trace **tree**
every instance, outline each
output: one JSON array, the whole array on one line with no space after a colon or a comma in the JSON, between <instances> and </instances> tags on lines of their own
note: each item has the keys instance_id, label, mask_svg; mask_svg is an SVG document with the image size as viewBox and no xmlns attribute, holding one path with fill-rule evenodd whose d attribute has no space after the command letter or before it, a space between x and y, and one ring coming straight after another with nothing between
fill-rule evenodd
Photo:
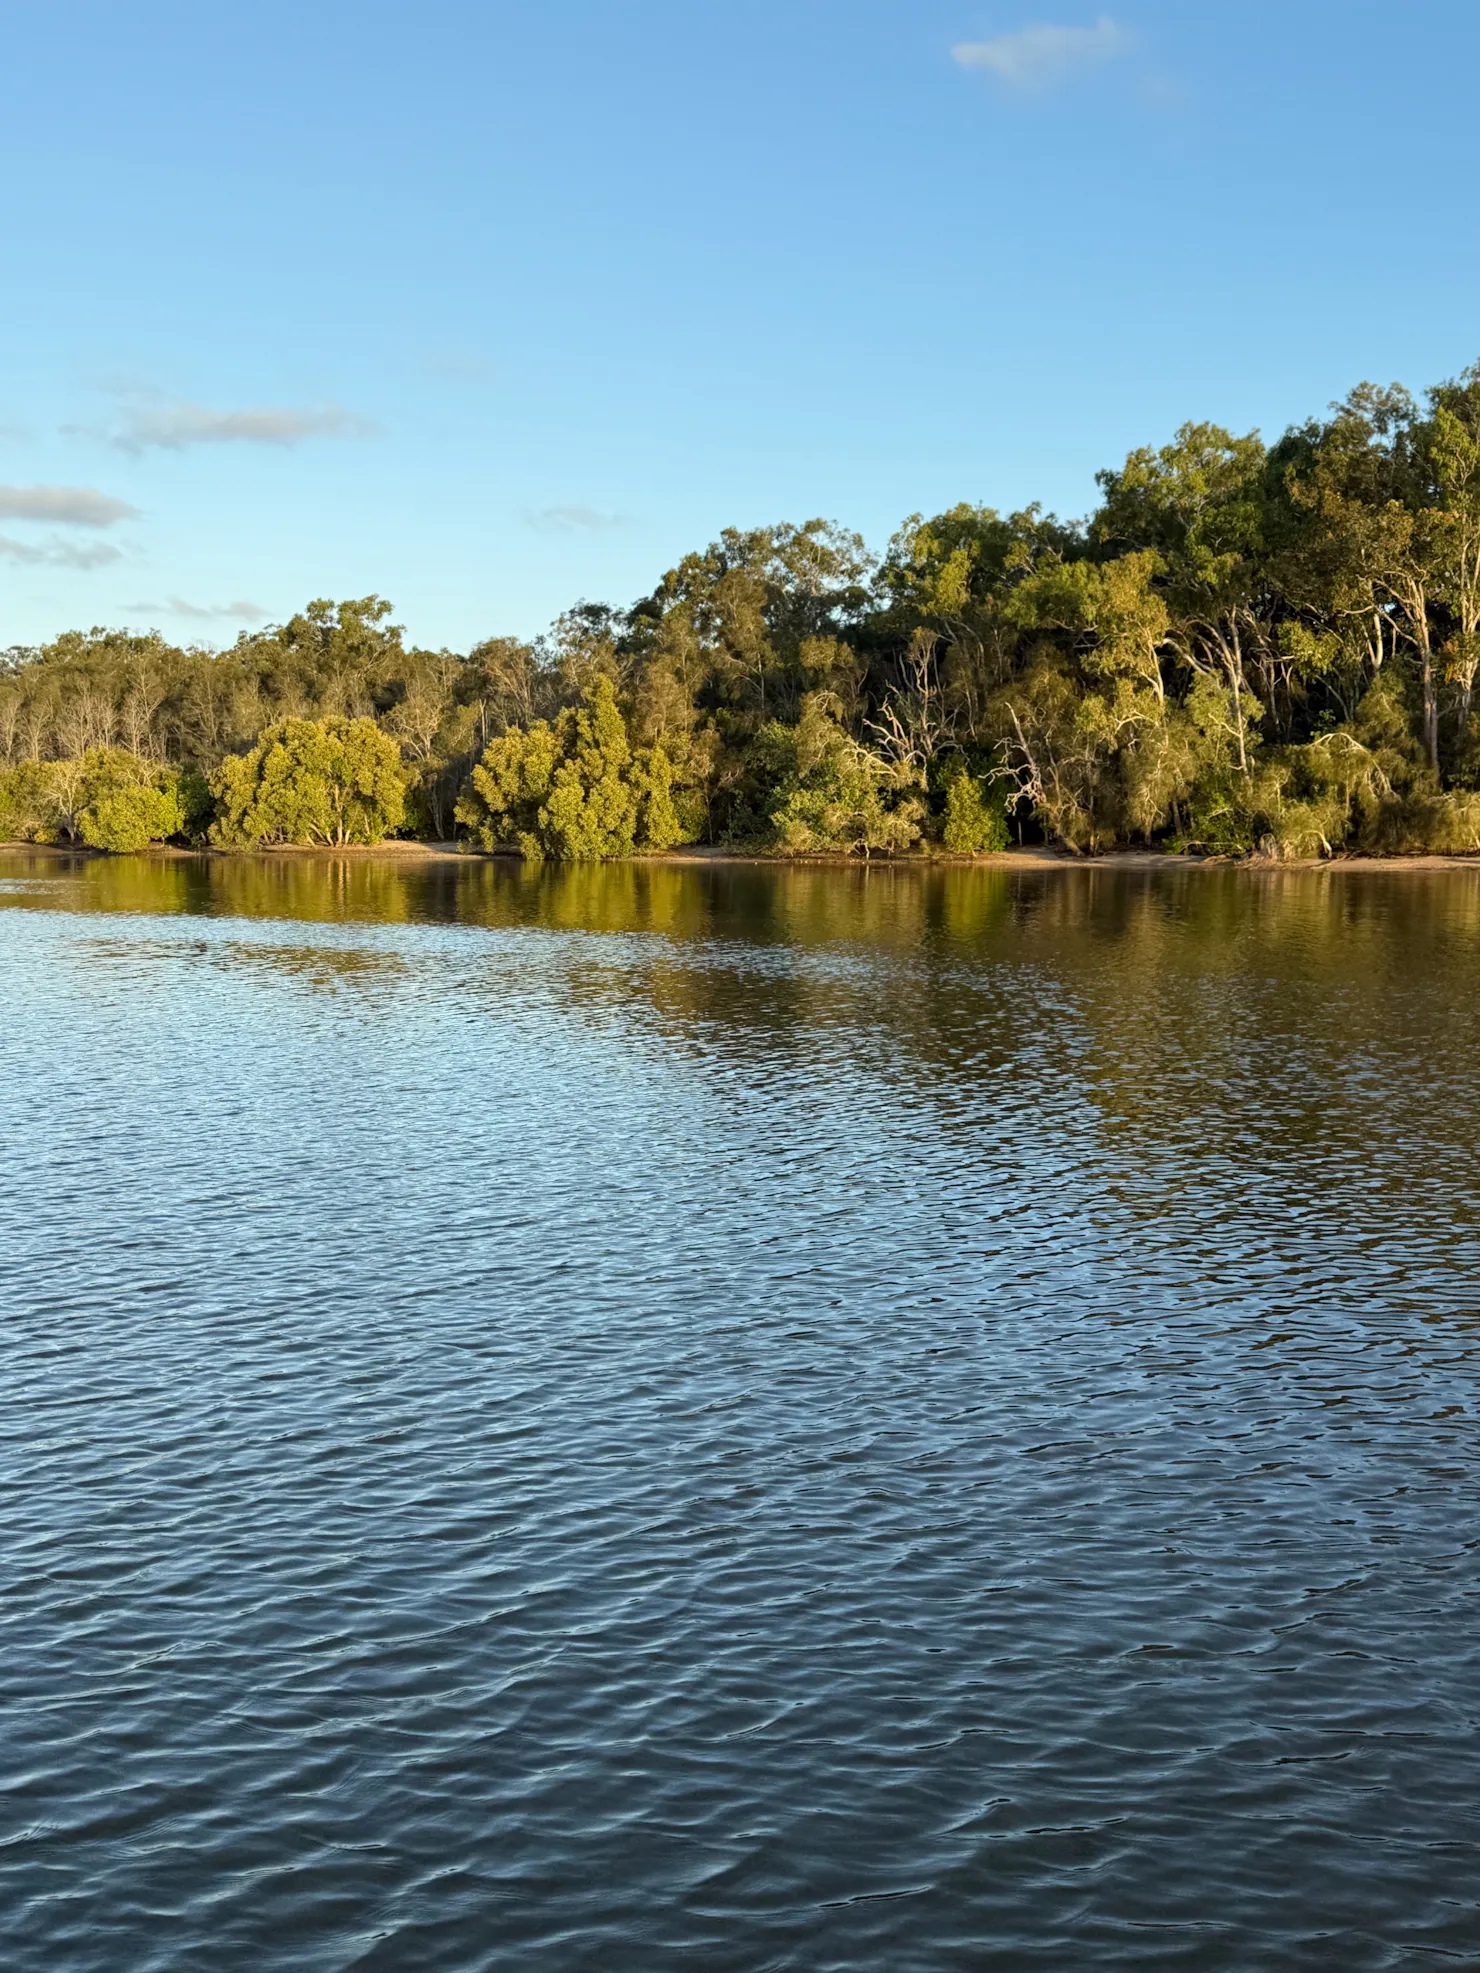
<instances>
[{"instance_id":1,"label":"tree","mask_svg":"<svg viewBox=\"0 0 1480 1973\"><path fill-rule=\"evenodd\" d=\"M1273 443L1197 421L1099 475L1100 505L1083 524L1065 525L1033 505L1009 514L965 502L904 522L877 563L858 537L829 522L725 529L629 605L582 600L533 642L490 636L464 654L409 648L383 598L320 601L219 651L176 648L157 635L99 627L0 655L0 755L13 827L82 841L84 760L104 749L172 772L214 774L223 799L221 839L335 841L379 833L398 804L322 757L335 720L379 731L384 774L408 786L404 828L439 838L465 825L478 842L568 859L606 856L683 840L873 851L937 839L960 851L997 833L999 789L1014 785L1017 823L1088 851L1136 839L1215 851L1466 843L1480 765L1480 365L1425 394L1365 386ZM163 825L147 808L164 789L137 779L92 806L91 827L122 843Z\"/></svg>"},{"instance_id":2,"label":"tree","mask_svg":"<svg viewBox=\"0 0 1480 1973\"><path fill-rule=\"evenodd\" d=\"M82 799L76 814L77 833L86 845L115 853L131 853L186 832L188 811L179 771L156 767L121 749L104 749L85 755L80 792Z\"/></svg>"},{"instance_id":3,"label":"tree","mask_svg":"<svg viewBox=\"0 0 1480 1973\"><path fill-rule=\"evenodd\" d=\"M774 845L790 853L840 849L867 854L908 849L921 838L926 807L914 792L920 777L907 766L886 760L854 740L838 723L836 704L821 692L804 699L801 718L794 729L772 722L763 735L779 770L769 814Z\"/></svg>"},{"instance_id":4,"label":"tree","mask_svg":"<svg viewBox=\"0 0 1480 1973\"><path fill-rule=\"evenodd\" d=\"M535 645L514 638L494 637L476 644L465 659L454 693L458 701L475 709L478 729L478 752L487 744L489 737L516 725L528 726L542 711L548 695L548 680L542 669L540 651Z\"/></svg>"},{"instance_id":5,"label":"tree","mask_svg":"<svg viewBox=\"0 0 1480 1973\"><path fill-rule=\"evenodd\" d=\"M1442 528L1432 499L1415 406L1407 390L1362 384L1339 405L1328 424L1306 435L1305 458L1289 467L1287 475L1292 500L1307 514L1307 524L1285 561L1286 576L1295 595L1309 608L1349 625L1354 621L1368 634L1370 676L1374 678L1389 654L1406 646L1420 687L1423 744L1435 777L1439 770L1439 720L1431 606L1440 577Z\"/></svg>"},{"instance_id":6,"label":"tree","mask_svg":"<svg viewBox=\"0 0 1480 1973\"><path fill-rule=\"evenodd\" d=\"M75 843L115 853L130 853L187 832L199 801L199 787L189 787L178 770L161 767L123 749L101 746L62 760L21 762L0 776L0 836L50 843Z\"/></svg>"},{"instance_id":7,"label":"tree","mask_svg":"<svg viewBox=\"0 0 1480 1973\"><path fill-rule=\"evenodd\" d=\"M370 719L335 716L319 720L287 719L267 728L248 754L228 757L212 778L210 786L220 809L212 840L230 846L255 846L268 843L338 846L373 843L398 829L404 820L406 779L397 744Z\"/></svg>"},{"instance_id":8,"label":"tree","mask_svg":"<svg viewBox=\"0 0 1480 1973\"><path fill-rule=\"evenodd\" d=\"M1170 613L1156 580L1164 566L1155 550L1137 550L1103 563L1048 559L1012 593L1008 613L1027 631L1056 633L1055 643L1040 646L1033 663L998 696L1002 761L1051 833L1073 848L1094 848L1134 830L1149 842L1187 792L1199 758L1188 723L1168 692L1163 655L1172 649ZM1229 692L1239 771L1247 772L1246 717L1258 704Z\"/></svg>"},{"instance_id":9,"label":"tree","mask_svg":"<svg viewBox=\"0 0 1480 1973\"><path fill-rule=\"evenodd\" d=\"M611 679L598 672L588 685L582 706L565 709L552 724L541 719L526 729L512 728L490 743L472 772L457 805L456 815L485 849L517 848L528 860L580 861L672 847L685 838L672 798L672 767L662 747L633 748Z\"/></svg>"},{"instance_id":10,"label":"tree","mask_svg":"<svg viewBox=\"0 0 1480 1973\"><path fill-rule=\"evenodd\" d=\"M1273 710L1282 660L1275 627L1279 601L1266 572L1267 453L1257 431L1238 438L1215 424L1186 424L1169 446L1133 451L1121 470L1097 475L1105 497L1094 523L1095 539L1154 555L1158 591L1169 610L1164 640L1190 670L1220 677L1232 704L1239 773L1249 774L1253 725L1263 710L1247 677L1250 660L1263 683L1264 705Z\"/></svg>"},{"instance_id":11,"label":"tree","mask_svg":"<svg viewBox=\"0 0 1480 1973\"><path fill-rule=\"evenodd\" d=\"M318 598L285 623L240 636L234 652L239 664L255 674L265 698L283 714L328 717L368 717L405 657L400 627L388 622L393 605L379 596L338 602Z\"/></svg>"},{"instance_id":12,"label":"tree","mask_svg":"<svg viewBox=\"0 0 1480 1973\"><path fill-rule=\"evenodd\" d=\"M1008 840L1006 814L1001 800L992 800L991 790L961 764L947 779L945 805L941 839L945 848L957 854L980 854L1005 850Z\"/></svg>"},{"instance_id":13,"label":"tree","mask_svg":"<svg viewBox=\"0 0 1480 1973\"><path fill-rule=\"evenodd\" d=\"M651 649L674 665L691 691L708 691L717 703L743 718L751 735L768 717L795 717L809 684L803 659L804 647L836 636L863 617L873 565L861 538L819 518L800 525L789 524L746 530L728 529L704 551L686 556L632 614L632 625L644 624Z\"/></svg>"},{"instance_id":14,"label":"tree","mask_svg":"<svg viewBox=\"0 0 1480 1973\"><path fill-rule=\"evenodd\" d=\"M1480 666L1480 364L1469 368L1459 379L1430 391L1431 415L1423 434L1436 488L1439 509L1432 533L1439 570L1434 593L1449 615L1451 630L1443 649L1447 679L1458 687L1456 712L1457 738L1461 748L1468 739L1475 679Z\"/></svg>"},{"instance_id":15,"label":"tree","mask_svg":"<svg viewBox=\"0 0 1480 1973\"><path fill-rule=\"evenodd\" d=\"M1016 587L1047 561L1073 560L1084 551L1079 534L1036 506L1004 518L992 509L962 503L931 519L911 515L892 539L875 582L882 615L877 628L901 654L907 694L924 643L940 682L946 718L956 714L967 729L978 729L987 699L1011 675L1018 652L1018 629L1006 607Z\"/></svg>"}]
</instances>

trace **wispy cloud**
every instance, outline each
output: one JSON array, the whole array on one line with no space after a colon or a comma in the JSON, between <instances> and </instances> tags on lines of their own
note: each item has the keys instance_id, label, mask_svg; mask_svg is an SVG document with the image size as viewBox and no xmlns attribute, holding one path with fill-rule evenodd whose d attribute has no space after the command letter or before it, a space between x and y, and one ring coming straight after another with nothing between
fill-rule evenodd
<instances>
[{"instance_id":1,"label":"wispy cloud","mask_svg":"<svg viewBox=\"0 0 1480 1973\"><path fill-rule=\"evenodd\" d=\"M135 517L138 511L128 503L91 488L49 485L16 486L0 485L0 519L27 520L96 528L107 527L121 520Z\"/></svg>"},{"instance_id":2,"label":"wispy cloud","mask_svg":"<svg viewBox=\"0 0 1480 1973\"><path fill-rule=\"evenodd\" d=\"M267 621L269 612L253 602L244 600L215 605L199 605L177 597L170 597L163 603L152 601L133 602L125 606L129 613L141 617L157 617L168 616L198 622L234 621L248 623Z\"/></svg>"},{"instance_id":3,"label":"wispy cloud","mask_svg":"<svg viewBox=\"0 0 1480 1973\"><path fill-rule=\"evenodd\" d=\"M134 455L149 449L181 450L195 445L242 444L287 447L313 437L364 437L377 430L370 421L331 401L309 406L260 406L223 409L147 391L135 390L119 393L126 399L122 414L105 436L118 448Z\"/></svg>"},{"instance_id":4,"label":"wispy cloud","mask_svg":"<svg viewBox=\"0 0 1480 1973\"><path fill-rule=\"evenodd\" d=\"M64 567L79 570L91 570L113 563L121 558L122 551L113 545L101 543L80 544L58 539L39 544L20 541L0 534L0 559L24 565Z\"/></svg>"},{"instance_id":5,"label":"wispy cloud","mask_svg":"<svg viewBox=\"0 0 1480 1973\"><path fill-rule=\"evenodd\" d=\"M626 526L626 517L620 514L604 512L579 504L566 504L529 511L524 516L526 524L538 532L568 534L582 532L602 532Z\"/></svg>"},{"instance_id":6,"label":"wispy cloud","mask_svg":"<svg viewBox=\"0 0 1480 1973\"><path fill-rule=\"evenodd\" d=\"M1029 90L1051 86L1077 72L1098 67L1129 51L1131 35L1108 15L1102 15L1091 28L1038 24L982 41L958 43L952 50L952 58L961 67L988 72L1012 89Z\"/></svg>"}]
</instances>

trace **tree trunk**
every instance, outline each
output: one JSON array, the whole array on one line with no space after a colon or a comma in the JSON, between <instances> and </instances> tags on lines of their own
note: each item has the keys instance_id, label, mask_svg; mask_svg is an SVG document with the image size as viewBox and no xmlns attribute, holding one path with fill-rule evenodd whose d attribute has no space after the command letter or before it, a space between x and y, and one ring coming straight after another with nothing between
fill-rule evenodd
<instances>
[{"instance_id":1,"label":"tree trunk","mask_svg":"<svg viewBox=\"0 0 1480 1973\"><path fill-rule=\"evenodd\" d=\"M1430 764L1436 775L1439 771L1439 726L1436 684L1432 657L1427 638L1424 638L1421 651L1421 677L1423 708L1424 741Z\"/></svg>"}]
</instances>

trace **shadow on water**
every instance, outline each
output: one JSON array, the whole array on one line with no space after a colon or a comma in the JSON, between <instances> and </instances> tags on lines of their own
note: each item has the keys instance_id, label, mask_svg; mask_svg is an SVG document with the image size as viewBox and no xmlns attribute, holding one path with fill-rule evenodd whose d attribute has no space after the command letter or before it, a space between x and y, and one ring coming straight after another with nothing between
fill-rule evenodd
<instances>
[{"instance_id":1,"label":"shadow on water","mask_svg":"<svg viewBox=\"0 0 1480 1973\"><path fill-rule=\"evenodd\" d=\"M1372 942L1473 940L1480 931L1480 869L1258 869L1113 865L933 866L886 864L615 863L533 868L505 860L292 856L74 858L13 850L0 852L0 907L278 918L307 923L461 923L492 928L653 934L687 940L731 936L797 946L854 940L892 948L979 941L997 930L1067 931L1073 943L1108 940L1137 945L1145 958L1239 970L1254 944L1303 945L1312 961L1361 968Z\"/></svg>"},{"instance_id":2,"label":"shadow on water","mask_svg":"<svg viewBox=\"0 0 1480 1973\"><path fill-rule=\"evenodd\" d=\"M1080 1152L1110 1202L1133 1215L1194 1216L1205 1206L1246 1216L1252 1237L1314 1210L1336 1225L1370 1211L1443 1210L1452 1252L1470 1240L1477 1220L1468 1179L1480 1106L1480 871L1188 868L630 863L531 868L504 861L305 856L72 859L13 854L0 867L0 908L269 922L334 931L284 939L214 937L204 949L212 967L363 998L448 992L445 952L398 940L398 928L456 927L500 936L466 952L455 1005L494 1022L538 986L576 1027L619 1047L644 1035L667 1061L815 1078L819 1087L867 1086L929 1116L999 1176L1051 1178L1071 1111L1082 1126ZM548 946L521 943L523 933L558 935Z\"/></svg>"},{"instance_id":3,"label":"shadow on water","mask_svg":"<svg viewBox=\"0 0 1480 1973\"><path fill-rule=\"evenodd\" d=\"M0 908L256 921L337 929L329 940L215 942L215 960L352 989L413 975L416 950L354 939L352 927L456 926L501 934L561 934L560 995L570 1006L651 1023L673 1044L702 1033L706 1047L794 1051L827 1030L859 1068L929 1079L962 1096L1015 1064L1020 1092L1038 1076L1072 1082L1109 1124L1182 1145L1192 1116L1202 1116L1220 1146L1287 1134L1369 1136L1379 1115L1394 1136L1417 1103L1429 1103L1425 1134L1468 1140L1468 1117L1480 1104L1480 1003L1472 990L1480 937L1480 871L1254 871L1229 868L814 866L634 863L529 869L503 861L400 861L327 856L72 859L11 853L0 859ZM1405 1051L1441 1079L1448 1100L1434 1107L1422 1075L1390 1073L1388 1058Z\"/></svg>"}]
</instances>

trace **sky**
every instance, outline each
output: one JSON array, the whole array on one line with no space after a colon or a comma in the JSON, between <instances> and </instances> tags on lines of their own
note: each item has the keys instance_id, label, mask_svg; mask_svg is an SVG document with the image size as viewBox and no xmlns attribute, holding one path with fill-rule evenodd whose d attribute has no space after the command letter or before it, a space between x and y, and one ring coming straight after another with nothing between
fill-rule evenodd
<instances>
[{"instance_id":1,"label":"sky","mask_svg":"<svg viewBox=\"0 0 1480 1973\"><path fill-rule=\"evenodd\" d=\"M1480 125L1470 101L1480 44L1474 0L1106 0L745 0L250 0L4 0L5 117L0 120L0 648L106 623L218 646L317 597L387 596L414 642L463 649L486 635L534 635L578 599L630 602L725 527L830 517L882 547L904 517L965 501L1088 512L1098 470L1200 418L1273 436L1366 379L1424 387L1480 360Z\"/></svg>"}]
</instances>

